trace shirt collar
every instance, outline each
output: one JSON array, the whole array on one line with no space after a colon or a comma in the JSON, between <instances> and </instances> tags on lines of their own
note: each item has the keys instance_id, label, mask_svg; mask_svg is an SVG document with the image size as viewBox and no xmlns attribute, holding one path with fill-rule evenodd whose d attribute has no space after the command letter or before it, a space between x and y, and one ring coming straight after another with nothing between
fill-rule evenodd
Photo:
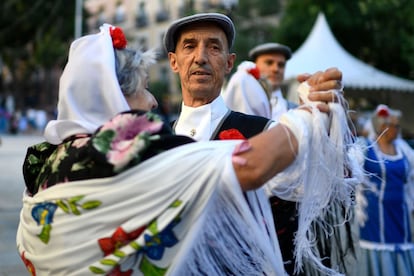
<instances>
[{"instance_id":1,"label":"shirt collar","mask_svg":"<svg viewBox=\"0 0 414 276\"><path fill-rule=\"evenodd\" d=\"M191 107L187 106L182 103L182 108L179 117L175 126L175 133L177 134L189 136L199 141L201 140L205 141L209 140L212 134L219 124L222 118L224 117L228 110L227 106L226 106L222 97L218 96L214 101L209 104L204 105L199 107Z\"/></svg>"}]
</instances>

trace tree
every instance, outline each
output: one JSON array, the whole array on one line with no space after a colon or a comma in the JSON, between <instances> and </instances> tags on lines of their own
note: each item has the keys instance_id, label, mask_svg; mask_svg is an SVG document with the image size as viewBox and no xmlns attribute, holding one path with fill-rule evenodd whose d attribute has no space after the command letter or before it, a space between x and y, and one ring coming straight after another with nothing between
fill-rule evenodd
<instances>
[{"instance_id":1,"label":"tree","mask_svg":"<svg viewBox=\"0 0 414 276\"><path fill-rule=\"evenodd\" d=\"M414 16L414 1L408 0L360 0L356 1L340 0L335 1L327 0L312 1L308 0L291 0L287 1L281 0L239 0L239 4L232 14L236 24L237 36L234 49L238 56L237 63L245 59L250 48L258 44L271 41L279 42L290 46L294 52L306 39L320 11L324 13L336 38L347 51L363 61L391 74L406 78L414 79Z\"/></svg>"},{"instance_id":2,"label":"tree","mask_svg":"<svg viewBox=\"0 0 414 276\"><path fill-rule=\"evenodd\" d=\"M278 18L283 10L281 3L284 1L266 0L239 0L238 5L232 12L232 18L234 21L237 33L234 48L234 50L237 54L237 59L236 64L248 58L247 55L249 50L258 44L268 42L270 37L272 37L275 27L278 23Z\"/></svg>"},{"instance_id":3,"label":"tree","mask_svg":"<svg viewBox=\"0 0 414 276\"><path fill-rule=\"evenodd\" d=\"M48 95L56 95L57 85L51 87L49 77L53 68L62 68L66 59L68 47L70 42L73 38L74 32L75 1L66 1L44 0L31 1L19 0L3 0L0 5L1 14L0 19L0 50L0 56L10 72L12 77L12 82L6 85L8 87L2 87L2 92L6 89L13 92L19 107L24 107L24 99L29 90L35 89L37 91L31 91L37 95L42 95L45 100L54 101L56 97L48 97Z\"/></svg>"},{"instance_id":4,"label":"tree","mask_svg":"<svg viewBox=\"0 0 414 276\"><path fill-rule=\"evenodd\" d=\"M276 41L282 41L291 46L294 51L303 43L310 31L317 17L318 11L323 11L336 38L346 50L358 58L384 71L401 77L414 79L414 60L413 56L414 50L414 2L409 0L364 0L354 1L340 0L336 1L324 0L315 1L301 0L289 0L280 25L273 34L272 39Z\"/></svg>"}]
</instances>

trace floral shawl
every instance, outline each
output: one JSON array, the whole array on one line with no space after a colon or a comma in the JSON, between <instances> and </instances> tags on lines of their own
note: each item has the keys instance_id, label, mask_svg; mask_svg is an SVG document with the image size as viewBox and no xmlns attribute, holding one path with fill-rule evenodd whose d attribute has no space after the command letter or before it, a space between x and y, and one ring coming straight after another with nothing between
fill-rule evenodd
<instances>
[{"instance_id":1,"label":"floral shawl","mask_svg":"<svg viewBox=\"0 0 414 276\"><path fill-rule=\"evenodd\" d=\"M118 116L84 141L85 137L65 142L51 150L49 157L36 158L29 153L25 164L29 177L35 184L27 183L28 188L23 197L23 204L17 236L17 249L31 275L225 275L229 273L236 275L284 275L283 266L270 212L264 193L259 191L255 198L246 199L241 190L233 169L231 158L233 150L240 141L216 141L192 143L166 151L161 148L157 151L154 143L165 144L168 138L161 142L162 125L151 114L137 115L126 113ZM71 178L79 171L86 171L103 156L107 157L106 171L95 178ZM95 151L95 156L85 154L85 162L62 166L70 151L68 145ZM49 184L47 174L56 185ZM59 174L61 168L72 168ZM121 135L121 129L131 131ZM37 171L38 177L33 177Z\"/></svg>"}]
</instances>

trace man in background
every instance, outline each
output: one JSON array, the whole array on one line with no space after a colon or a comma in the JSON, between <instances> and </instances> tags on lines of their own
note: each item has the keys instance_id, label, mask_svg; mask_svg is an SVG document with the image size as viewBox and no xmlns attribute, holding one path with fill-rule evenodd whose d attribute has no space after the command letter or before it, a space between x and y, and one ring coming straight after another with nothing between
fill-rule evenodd
<instances>
[{"instance_id":1,"label":"man in background","mask_svg":"<svg viewBox=\"0 0 414 276\"><path fill-rule=\"evenodd\" d=\"M291 50L288 46L277 43L264 43L256 46L249 51L249 57L250 61L244 61L238 66L238 70L231 77L223 93L223 97L227 106L233 110L253 115L263 116L278 122L280 116L288 110L297 106L297 104L286 100L282 92L281 87L284 80L285 69L287 61L291 58Z\"/></svg>"}]
</instances>

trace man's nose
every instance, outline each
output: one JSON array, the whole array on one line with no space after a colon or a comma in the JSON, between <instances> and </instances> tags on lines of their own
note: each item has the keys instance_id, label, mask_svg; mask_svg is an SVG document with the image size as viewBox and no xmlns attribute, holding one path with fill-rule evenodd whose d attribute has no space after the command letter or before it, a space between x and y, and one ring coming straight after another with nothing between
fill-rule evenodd
<instances>
[{"instance_id":1,"label":"man's nose","mask_svg":"<svg viewBox=\"0 0 414 276\"><path fill-rule=\"evenodd\" d=\"M195 62L198 64L205 64L207 61L207 48L204 46L199 46L197 50L195 52Z\"/></svg>"}]
</instances>

